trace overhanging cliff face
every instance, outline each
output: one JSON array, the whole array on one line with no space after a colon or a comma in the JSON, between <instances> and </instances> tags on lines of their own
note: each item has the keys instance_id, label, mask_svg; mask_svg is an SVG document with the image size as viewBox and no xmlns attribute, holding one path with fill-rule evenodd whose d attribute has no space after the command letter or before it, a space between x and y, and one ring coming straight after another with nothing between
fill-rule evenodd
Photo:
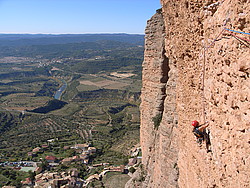
<instances>
[{"instance_id":1,"label":"overhanging cliff face","mask_svg":"<svg viewBox=\"0 0 250 188\"><path fill-rule=\"evenodd\" d=\"M162 15L159 11L149 21L146 29L145 52L143 67L143 81L141 111L141 143L143 155L143 162L147 175L142 186L147 187L230 187L250 187L249 179L250 175L250 101L250 52L249 35L233 33L247 41L236 38L228 32L223 29L224 27L250 33L250 1L246 0L232 1L228 0L220 1L205 1L183 0L177 1L161 0L162 8ZM205 118L210 124L211 152L207 152L205 146L199 147L192 132L191 120L196 120L203 122ZM160 124L154 123L158 114L163 115Z\"/></svg>"}]
</instances>

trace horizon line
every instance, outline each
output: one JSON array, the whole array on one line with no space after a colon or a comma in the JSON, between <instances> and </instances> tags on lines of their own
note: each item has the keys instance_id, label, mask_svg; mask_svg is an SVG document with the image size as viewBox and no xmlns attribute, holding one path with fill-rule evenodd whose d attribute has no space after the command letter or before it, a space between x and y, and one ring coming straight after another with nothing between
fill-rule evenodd
<instances>
[{"instance_id":1,"label":"horizon line","mask_svg":"<svg viewBox=\"0 0 250 188\"><path fill-rule=\"evenodd\" d=\"M4 32L0 32L0 34L4 34L8 35L6 34L20 35L24 34L29 35L68 35L66 34L70 35L85 34L121 34L136 35L145 35L145 33L132 33L116 32L97 32L93 33L95 32L91 33L13 33L15 32L11 33L13 32L8 33Z\"/></svg>"}]
</instances>

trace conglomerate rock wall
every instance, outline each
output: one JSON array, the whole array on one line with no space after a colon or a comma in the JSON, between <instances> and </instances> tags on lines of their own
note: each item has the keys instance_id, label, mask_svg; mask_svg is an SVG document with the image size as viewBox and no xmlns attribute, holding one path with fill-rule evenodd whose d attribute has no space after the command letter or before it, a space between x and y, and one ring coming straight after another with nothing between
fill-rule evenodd
<instances>
[{"instance_id":1,"label":"conglomerate rock wall","mask_svg":"<svg viewBox=\"0 0 250 188\"><path fill-rule=\"evenodd\" d=\"M141 143L143 154L143 164L148 167L147 170L150 175L146 177L145 184L150 187L156 186L165 187L169 187L172 185L176 186L178 178L177 177L178 172L177 165L177 152L178 154L176 127L178 122L176 111L176 94L175 90L176 86L176 68L172 61L165 55L165 37L166 37L164 21L160 10L148 21L148 25L145 31L146 35L145 40L145 55L143 65L143 76L142 78L143 82L141 100L141 132L140 130L141 138Z\"/></svg>"},{"instance_id":2,"label":"conglomerate rock wall","mask_svg":"<svg viewBox=\"0 0 250 188\"><path fill-rule=\"evenodd\" d=\"M143 84L141 100L141 143L145 176L137 185L143 187L180 187L187 188L226 187L231 188L242 187L250 187L250 77L250 38L249 34L231 33L224 28L250 33L250 0L224 0L220 1L208 0L161 0L162 11L158 10L156 14L149 20L146 30L145 55L143 66ZM199 146L192 132L191 123L194 119L200 122L209 121L210 140L211 144L208 151L205 145ZM161 120L159 125L154 121Z\"/></svg>"}]
</instances>

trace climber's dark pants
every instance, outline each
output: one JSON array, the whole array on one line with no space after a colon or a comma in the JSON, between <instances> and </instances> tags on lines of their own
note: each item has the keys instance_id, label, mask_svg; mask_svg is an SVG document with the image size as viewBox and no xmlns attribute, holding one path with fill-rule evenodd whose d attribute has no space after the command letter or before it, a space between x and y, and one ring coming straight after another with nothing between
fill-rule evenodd
<instances>
[{"instance_id":1,"label":"climber's dark pants","mask_svg":"<svg viewBox=\"0 0 250 188\"><path fill-rule=\"evenodd\" d=\"M205 141L206 145L206 148L208 152L210 151L209 147L211 144L209 134L210 133L208 130L208 134L204 129L204 132L202 132L202 136L201 137L197 137L197 143L202 144L202 141Z\"/></svg>"},{"instance_id":2,"label":"climber's dark pants","mask_svg":"<svg viewBox=\"0 0 250 188\"><path fill-rule=\"evenodd\" d=\"M209 147L210 147L211 144L210 139L210 135L209 137L210 131L208 131L208 134L205 130L204 132L204 139L206 143L206 146L207 152L211 151Z\"/></svg>"}]
</instances>

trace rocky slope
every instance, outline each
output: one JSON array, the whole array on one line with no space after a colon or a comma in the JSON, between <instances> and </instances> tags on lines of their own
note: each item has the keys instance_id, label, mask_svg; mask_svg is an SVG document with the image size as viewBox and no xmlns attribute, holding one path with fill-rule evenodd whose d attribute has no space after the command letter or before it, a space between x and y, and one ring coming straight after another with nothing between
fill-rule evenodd
<instances>
[{"instance_id":1,"label":"rocky slope","mask_svg":"<svg viewBox=\"0 0 250 188\"><path fill-rule=\"evenodd\" d=\"M141 141L144 170L140 170L142 178L133 177L126 187L188 187L192 188L205 187L226 187L230 188L241 187L250 187L250 154L250 80L249 76L250 70L250 35L235 33L231 34L225 28L250 33L250 0L228 0L221 1L183 0L177 1L161 0L162 8L148 22L146 30L145 51L143 67L143 81L141 111ZM200 122L209 121L209 128L211 145L208 152L204 144L198 145L192 131L191 121L196 120ZM157 124L156 119L161 120L160 125Z\"/></svg>"}]
</instances>

